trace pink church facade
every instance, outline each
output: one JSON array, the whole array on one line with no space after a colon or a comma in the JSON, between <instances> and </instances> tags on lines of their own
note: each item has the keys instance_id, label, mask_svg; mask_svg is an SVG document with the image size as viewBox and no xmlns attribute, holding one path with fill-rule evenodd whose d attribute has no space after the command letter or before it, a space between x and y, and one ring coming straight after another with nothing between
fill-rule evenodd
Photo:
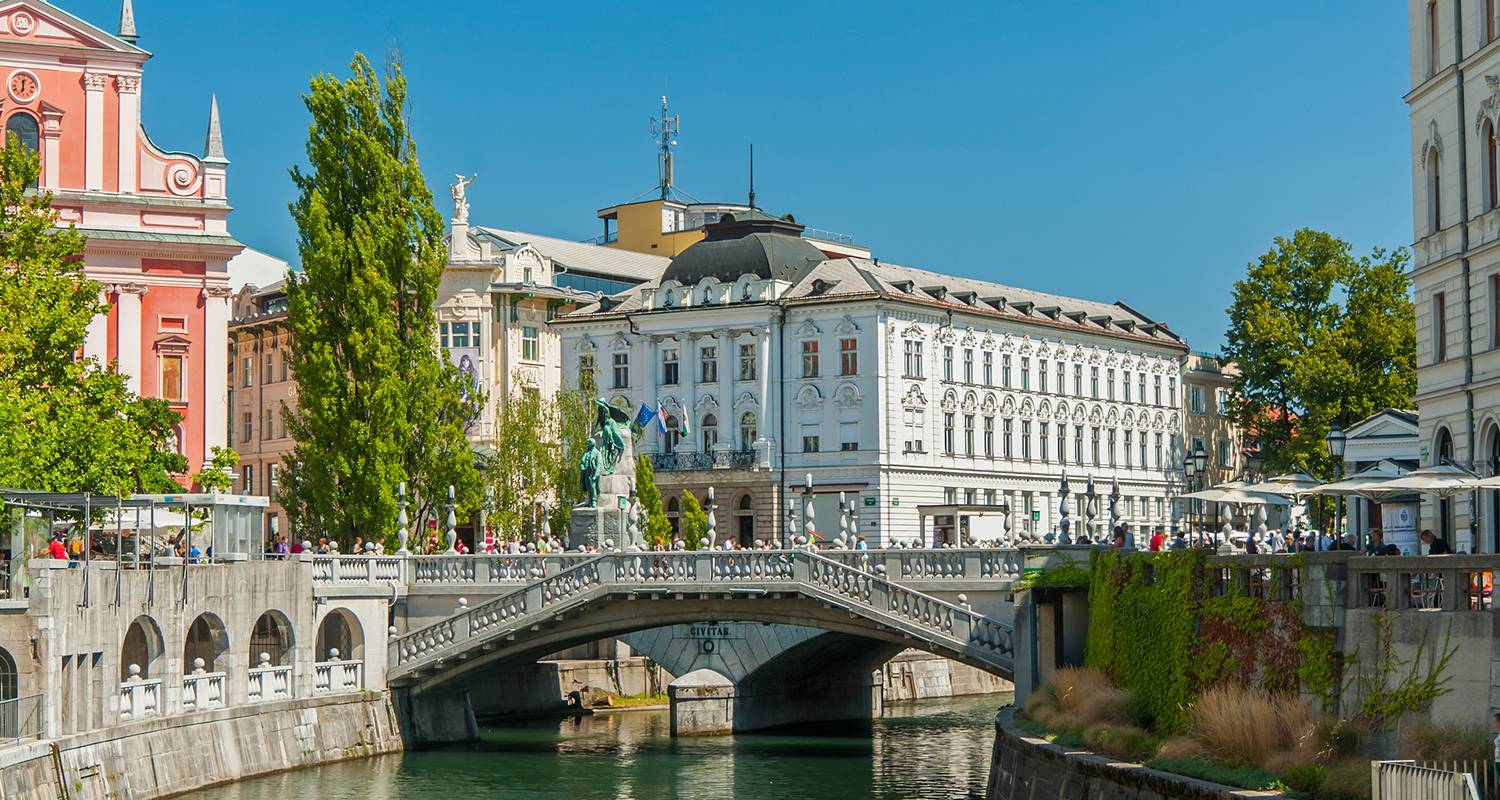
<instances>
[{"instance_id":1,"label":"pink church facade","mask_svg":"<svg viewBox=\"0 0 1500 800\"><path fill-rule=\"evenodd\" d=\"M52 191L60 225L74 225L88 237L83 263L85 273L100 284L109 311L90 324L83 356L116 363L136 393L166 400L182 417L176 439L193 472L199 469L213 446L227 445L227 349L231 294L226 263L244 248L228 233L227 170L215 101L210 106L208 132L202 156L161 149L146 136L140 118L144 65L151 55L137 46L131 0L124 0L118 33L112 34L41 0L0 0L0 126L40 152L42 190Z\"/></svg>"}]
</instances>

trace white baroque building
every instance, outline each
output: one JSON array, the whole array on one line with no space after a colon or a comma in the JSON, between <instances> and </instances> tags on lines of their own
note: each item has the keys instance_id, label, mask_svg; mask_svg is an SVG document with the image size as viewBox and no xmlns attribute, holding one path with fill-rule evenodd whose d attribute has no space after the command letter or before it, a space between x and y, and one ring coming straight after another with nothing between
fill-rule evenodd
<instances>
[{"instance_id":1,"label":"white baroque building","mask_svg":"<svg viewBox=\"0 0 1500 800\"><path fill-rule=\"evenodd\" d=\"M958 541L967 525L974 536L996 537L1003 523L992 507L1008 502L1018 531L1052 532L1058 523L1058 490L1065 470L1071 483L1070 512L1075 524L1086 516L1083 494L1091 476L1099 498L1097 531L1106 531L1111 484L1119 481L1121 515L1139 531L1176 518L1182 466L1181 363L1187 348L1175 334L1123 304L1096 303L823 252L791 221L752 211L705 226L706 238L675 257L660 278L560 317L552 323L561 338L565 382L591 369L601 392L632 409L663 404L669 432L643 435L672 517L680 491L716 491L720 536L781 541L786 530L800 527L805 475L812 475L816 529L821 537L838 531L840 496L849 503L853 524L872 546L917 537L926 513L928 541Z\"/></svg>"},{"instance_id":2,"label":"white baroque building","mask_svg":"<svg viewBox=\"0 0 1500 800\"><path fill-rule=\"evenodd\" d=\"M1405 97L1410 110L1414 232L1412 276L1416 315L1417 405L1420 411L1418 453L1422 467L1450 462L1489 476L1500 472L1500 160L1496 131L1500 123L1500 41L1495 0L1409 0L1411 90ZM1474 492L1443 501L1423 497L1420 526L1434 529L1460 551L1500 552L1500 491Z\"/></svg>"}]
</instances>

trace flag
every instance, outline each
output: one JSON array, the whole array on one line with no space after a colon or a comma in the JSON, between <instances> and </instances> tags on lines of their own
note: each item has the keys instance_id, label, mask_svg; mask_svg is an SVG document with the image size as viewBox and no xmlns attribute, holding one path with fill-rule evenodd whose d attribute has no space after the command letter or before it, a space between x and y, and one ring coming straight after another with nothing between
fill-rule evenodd
<instances>
[{"instance_id":1,"label":"flag","mask_svg":"<svg viewBox=\"0 0 1500 800\"><path fill-rule=\"evenodd\" d=\"M648 424L654 414L650 407L643 402L635 420L635 424L643 428Z\"/></svg>"},{"instance_id":2,"label":"flag","mask_svg":"<svg viewBox=\"0 0 1500 800\"><path fill-rule=\"evenodd\" d=\"M665 435L666 431L665 416L664 410L659 400L655 413L656 422L659 435Z\"/></svg>"},{"instance_id":3,"label":"flag","mask_svg":"<svg viewBox=\"0 0 1500 800\"><path fill-rule=\"evenodd\" d=\"M683 436L691 436L691 431L689 421L689 415L686 409L686 404L678 397L678 405L683 411L683 415L681 423L681 432Z\"/></svg>"}]
</instances>

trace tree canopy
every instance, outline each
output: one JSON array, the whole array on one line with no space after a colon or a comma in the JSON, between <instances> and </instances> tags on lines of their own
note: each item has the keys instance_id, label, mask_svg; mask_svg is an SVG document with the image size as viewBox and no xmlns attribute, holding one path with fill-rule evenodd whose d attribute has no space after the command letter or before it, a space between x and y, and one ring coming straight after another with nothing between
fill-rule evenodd
<instances>
[{"instance_id":1,"label":"tree canopy","mask_svg":"<svg viewBox=\"0 0 1500 800\"><path fill-rule=\"evenodd\" d=\"M312 117L307 144L307 167L290 171L299 194L290 211L298 226L302 278L288 284L288 324L292 334L291 363L298 385L298 408L283 412L294 443L279 493L294 529L307 535L330 535L342 540L391 534L397 517L396 488L404 480L416 493L415 527L446 502L447 485L455 485L461 513L478 508L482 484L464 431L480 400L464 390L464 376L438 352L434 303L446 258L442 222L422 175L409 125L406 81L399 64L391 61L381 76L362 55L355 54L348 80L325 74L314 78L304 101Z\"/></svg>"},{"instance_id":2,"label":"tree canopy","mask_svg":"<svg viewBox=\"0 0 1500 800\"><path fill-rule=\"evenodd\" d=\"M0 373L0 485L51 491L87 491L104 494L181 490L173 476L187 471L188 461L169 444L180 416L161 400L139 397L128 389L124 375L94 359L79 359L90 319L108 309L100 300L100 286L85 276L80 266L85 240L74 228L57 228L50 193L31 190L39 177L39 158L10 134L0 155Z\"/></svg>"},{"instance_id":3,"label":"tree canopy","mask_svg":"<svg viewBox=\"0 0 1500 800\"><path fill-rule=\"evenodd\" d=\"M1267 473L1302 470L1326 477L1333 473L1324 438L1333 423L1346 427L1386 407L1412 408L1416 386L1414 312L1406 273L1407 251L1375 249L1369 256L1354 257L1349 243L1324 232L1301 228L1291 238L1277 237L1269 250L1247 268L1247 276L1235 283L1223 356L1238 367L1233 414L1252 448L1260 452Z\"/></svg>"}]
</instances>

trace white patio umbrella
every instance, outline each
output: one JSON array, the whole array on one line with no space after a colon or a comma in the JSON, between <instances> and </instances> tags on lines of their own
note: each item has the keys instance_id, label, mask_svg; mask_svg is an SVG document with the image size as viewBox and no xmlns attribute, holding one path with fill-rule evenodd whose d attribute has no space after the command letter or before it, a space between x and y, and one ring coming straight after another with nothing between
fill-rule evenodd
<instances>
[{"instance_id":1,"label":"white patio umbrella","mask_svg":"<svg viewBox=\"0 0 1500 800\"><path fill-rule=\"evenodd\" d=\"M1269 494L1249 492L1242 488L1230 487L1226 488L1222 487L1215 487L1181 495L1185 499L1196 499L1211 502L1241 505L1274 505L1279 506L1290 505L1291 501L1281 496Z\"/></svg>"},{"instance_id":2,"label":"white patio umbrella","mask_svg":"<svg viewBox=\"0 0 1500 800\"><path fill-rule=\"evenodd\" d=\"M1440 465L1411 471L1407 475L1364 487L1357 493L1377 501L1405 494L1422 494L1445 498L1472 490L1477 479L1474 474L1459 467L1448 465Z\"/></svg>"},{"instance_id":3,"label":"white patio umbrella","mask_svg":"<svg viewBox=\"0 0 1500 800\"><path fill-rule=\"evenodd\" d=\"M1243 491L1263 493L1292 497L1307 494L1313 489L1321 485L1321 481L1304 472L1294 472L1272 477L1261 482L1240 487Z\"/></svg>"},{"instance_id":4,"label":"white patio umbrella","mask_svg":"<svg viewBox=\"0 0 1500 800\"><path fill-rule=\"evenodd\" d=\"M1474 489L1500 489L1500 475L1482 478L1471 481L1469 488Z\"/></svg>"},{"instance_id":5,"label":"white patio umbrella","mask_svg":"<svg viewBox=\"0 0 1500 800\"><path fill-rule=\"evenodd\" d=\"M1315 495L1359 495L1363 489L1372 487L1406 475L1408 471L1400 469L1387 469L1380 467L1373 467L1367 470L1347 477L1343 480L1325 484L1310 489L1307 493Z\"/></svg>"}]
</instances>

